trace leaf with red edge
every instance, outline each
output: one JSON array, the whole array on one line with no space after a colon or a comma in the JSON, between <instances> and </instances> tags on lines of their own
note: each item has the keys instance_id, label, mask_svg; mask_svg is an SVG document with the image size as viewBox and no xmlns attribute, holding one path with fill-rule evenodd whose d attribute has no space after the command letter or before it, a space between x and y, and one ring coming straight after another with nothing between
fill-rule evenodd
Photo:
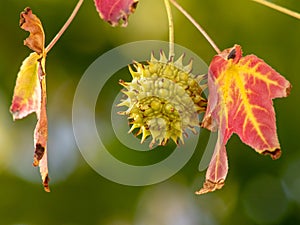
<instances>
[{"instance_id":1,"label":"leaf with red edge","mask_svg":"<svg viewBox=\"0 0 300 225\"><path fill-rule=\"evenodd\" d=\"M23 62L18 74L12 102L10 109L14 119L21 119L34 112L36 113L38 121L34 133L34 143L35 149L33 166L39 166L45 191L50 192L48 183L49 181L47 159L47 139L48 137L46 107L46 94L45 65L46 55L44 45L45 40L43 28L41 22L37 16L33 14L30 8L26 8L20 15L20 27L25 30L30 32L29 37L24 42L29 48L35 51L28 56Z\"/></svg>"},{"instance_id":2,"label":"leaf with red edge","mask_svg":"<svg viewBox=\"0 0 300 225\"><path fill-rule=\"evenodd\" d=\"M38 77L38 70L39 64L38 59L41 57L37 53L33 52L24 60L20 70L18 74L11 107L10 110L12 112L14 120L17 119L21 119L31 113L39 111L40 105L41 94L41 90Z\"/></svg>"},{"instance_id":3,"label":"leaf with red edge","mask_svg":"<svg viewBox=\"0 0 300 225\"><path fill-rule=\"evenodd\" d=\"M285 97L289 95L291 87L290 83L282 76L262 60L254 55L248 55L242 58L242 51L240 45L236 45L232 48L226 49L221 53L214 57L209 67L208 82L209 93L207 109L206 113L203 119L202 126L213 131L218 129L218 139L215 147L213 156L208 168L206 175L206 180L202 189L196 193L201 194L213 191L222 187L224 183L228 170L228 165L225 145L233 133L237 134L243 142L253 148L260 154L269 154L274 159L280 158L281 152L276 130L276 122L272 99L281 97Z\"/></svg>"},{"instance_id":4,"label":"leaf with red edge","mask_svg":"<svg viewBox=\"0 0 300 225\"><path fill-rule=\"evenodd\" d=\"M138 2L138 0L94 0L97 11L98 11L101 18L109 23L113 26L116 26L120 24L120 20L123 27L127 26L128 22L128 18L130 14L134 12L137 6Z\"/></svg>"}]
</instances>

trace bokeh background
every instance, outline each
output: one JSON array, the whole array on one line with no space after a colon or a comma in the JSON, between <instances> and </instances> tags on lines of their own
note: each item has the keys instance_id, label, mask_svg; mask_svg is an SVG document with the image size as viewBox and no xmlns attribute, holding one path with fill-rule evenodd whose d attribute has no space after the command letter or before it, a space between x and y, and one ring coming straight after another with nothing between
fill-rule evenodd
<instances>
[{"instance_id":1,"label":"bokeh background","mask_svg":"<svg viewBox=\"0 0 300 225\"><path fill-rule=\"evenodd\" d=\"M43 22L47 43L52 39L68 17L77 1L42 0L0 1L0 22L1 26L0 45L0 225L81 225L161 225L278 224L291 225L300 224L300 137L299 133L300 119L300 92L299 88L300 80L300 21L248 0L178 1L209 33L221 49L231 47L236 43L241 45L245 54L253 53L262 58L283 75L293 84L292 94L287 99L276 99L274 103L277 115L278 133L283 153L279 160L273 162L269 157L259 155L245 145L234 135L227 145L230 168L226 184L222 190L201 196L197 196L193 193L201 187L206 172L198 172L198 165L204 150L209 133L205 131L201 134L197 148L192 158L180 172L162 183L144 187L133 187L117 184L105 179L92 170L82 157L76 145L72 129L72 103L77 84L86 69L96 58L111 49L125 43L141 40L168 40L167 18L162 0L141 0L135 14L130 16L128 28L113 28L99 19L92 0L85 1L77 16L65 34L48 55L47 64L49 133L49 164L51 176L51 193L44 192L37 169L32 167L33 143L32 135L36 120L34 114L20 121L13 122L9 111L16 75L22 62L31 50L23 45L23 39L29 34L18 27L19 14L26 6L30 6ZM215 53L201 34L173 7L176 43L192 50L208 63ZM274 2L296 11L300 11L300 0L278 0ZM107 110L105 98L98 101L96 116L101 117L101 110ZM127 70L122 70L119 77L126 80L130 77ZM116 90L122 88L116 83L112 88ZM111 96L108 87L106 96ZM120 157L127 154L121 153Z\"/></svg>"}]
</instances>

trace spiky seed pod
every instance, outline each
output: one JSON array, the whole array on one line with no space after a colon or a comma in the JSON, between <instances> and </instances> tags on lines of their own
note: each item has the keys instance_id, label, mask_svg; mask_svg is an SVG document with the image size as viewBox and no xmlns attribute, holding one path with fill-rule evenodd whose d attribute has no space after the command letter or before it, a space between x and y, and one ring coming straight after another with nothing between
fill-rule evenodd
<instances>
[{"instance_id":1,"label":"spiky seed pod","mask_svg":"<svg viewBox=\"0 0 300 225\"><path fill-rule=\"evenodd\" d=\"M136 129L139 129L136 135L142 134L141 143L150 135L153 137L149 147L151 147L156 143L160 145L165 145L170 138L177 144L181 141L183 143L183 134L186 134L185 130L189 129L196 133L195 127L199 126L198 114L205 111L206 105L206 101L201 95L205 86L199 84L204 78L203 74L195 76L191 73L192 67L192 60L187 66L183 66L182 62L184 55L174 62L173 60L168 60L163 52L161 52L159 61L152 54L151 59L146 65L136 62L133 65L135 70L129 66L129 69L133 79L129 82L120 81L120 84L126 88L122 91L127 97L117 106L125 106L129 108L125 111L119 113L128 116L131 126L129 133Z\"/></svg>"}]
</instances>

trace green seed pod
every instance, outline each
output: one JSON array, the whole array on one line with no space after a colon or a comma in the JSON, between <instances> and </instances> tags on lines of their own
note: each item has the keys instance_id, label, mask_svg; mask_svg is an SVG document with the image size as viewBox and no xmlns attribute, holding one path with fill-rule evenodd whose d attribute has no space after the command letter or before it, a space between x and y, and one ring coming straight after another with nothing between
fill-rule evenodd
<instances>
[{"instance_id":1,"label":"green seed pod","mask_svg":"<svg viewBox=\"0 0 300 225\"><path fill-rule=\"evenodd\" d=\"M135 129L139 129L136 135L142 134L141 143L149 136L152 136L150 147L157 143L160 145L165 145L170 138L177 144L181 141L183 144L183 134L186 134L186 128L196 132L195 127L199 126L199 121L198 114L205 111L206 105L206 100L202 96L203 86L199 84L204 78L203 74L196 76L191 73L192 67L192 62L186 66L182 65L183 55L174 62L173 60L168 60L163 52L161 52L159 61L152 54L150 61L146 65L136 62L133 65L134 69L129 66L129 70L133 78L131 82L120 81L120 83L125 89L121 90L126 96L118 106L125 106L129 108L119 114L127 115L131 126L129 133L134 131Z\"/></svg>"}]
</instances>

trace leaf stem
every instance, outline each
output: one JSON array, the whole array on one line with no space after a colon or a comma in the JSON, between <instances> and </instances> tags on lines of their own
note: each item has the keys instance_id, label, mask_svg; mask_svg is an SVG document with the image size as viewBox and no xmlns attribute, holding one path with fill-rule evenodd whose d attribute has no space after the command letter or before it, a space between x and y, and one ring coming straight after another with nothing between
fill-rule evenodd
<instances>
[{"instance_id":1,"label":"leaf stem","mask_svg":"<svg viewBox=\"0 0 300 225\"><path fill-rule=\"evenodd\" d=\"M271 8L288 15L298 19L300 19L300 14L298 13L283 7L267 1L265 0L251 0L253 1L261 4Z\"/></svg>"},{"instance_id":2,"label":"leaf stem","mask_svg":"<svg viewBox=\"0 0 300 225\"><path fill-rule=\"evenodd\" d=\"M179 5L176 1L177 0L168 0L188 19L192 24L193 24L206 39L218 54L222 52L220 50L214 42L201 26L194 20L192 16Z\"/></svg>"},{"instance_id":3,"label":"leaf stem","mask_svg":"<svg viewBox=\"0 0 300 225\"><path fill-rule=\"evenodd\" d=\"M62 35L66 30L73 20L80 8L84 0L79 0L72 13L68 19L60 30L50 43L48 45L45 50L46 54L48 53L60 38Z\"/></svg>"},{"instance_id":4,"label":"leaf stem","mask_svg":"<svg viewBox=\"0 0 300 225\"><path fill-rule=\"evenodd\" d=\"M165 6L167 13L169 28L169 59L172 59L174 56L175 55L174 50L174 26L172 13L169 0L164 0Z\"/></svg>"}]
</instances>

